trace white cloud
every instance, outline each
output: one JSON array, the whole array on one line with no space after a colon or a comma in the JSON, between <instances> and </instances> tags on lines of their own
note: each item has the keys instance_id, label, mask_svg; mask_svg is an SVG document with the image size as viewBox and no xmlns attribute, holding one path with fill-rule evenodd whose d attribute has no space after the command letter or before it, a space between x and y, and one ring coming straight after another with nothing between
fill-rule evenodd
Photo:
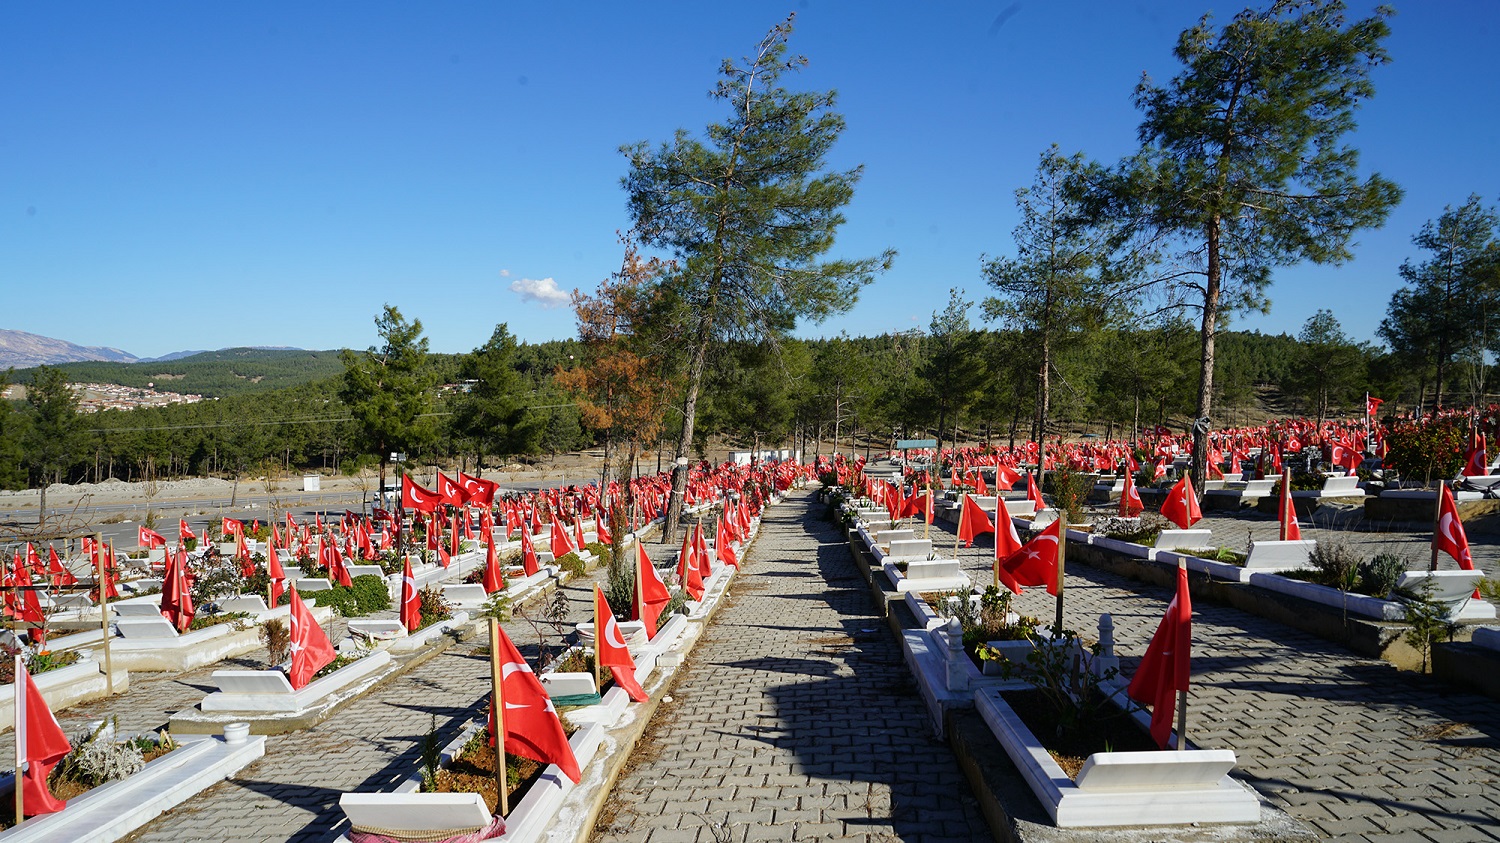
<instances>
[{"instance_id":1,"label":"white cloud","mask_svg":"<svg viewBox=\"0 0 1500 843\"><path fill-rule=\"evenodd\" d=\"M498 274L503 278L510 277L510 271L507 269L501 269Z\"/></svg>"},{"instance_id":2,"label":"white cloud","mask_svg":"<svg viewBox=\"0 0 1500 843\"><path fill-rule=\"evenodd\" d=\"M523 301L536 303L548 309L564 306L570 302L570 294L558 288L554 278L550 277L538 280L523 278L513 282L509 285L511 290L519 295Z\"/></svg>"}]
</instances>

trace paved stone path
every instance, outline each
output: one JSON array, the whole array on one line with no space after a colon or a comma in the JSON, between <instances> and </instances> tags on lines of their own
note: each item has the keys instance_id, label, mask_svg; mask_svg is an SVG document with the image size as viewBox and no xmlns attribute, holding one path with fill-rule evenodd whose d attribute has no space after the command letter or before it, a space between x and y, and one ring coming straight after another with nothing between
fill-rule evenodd
<instances>
[{"instance_id":1,"label":"paved stone path","mask_svg":"<svg viewBox=\"0 0 1500 843\"><path fill-rule=\"evenodd\" d=\"M899 651L851 561L841 530L819 519L821 507L808 505L810 497L793 494L785 504L771 508L726 607L721 609L671 688L672 702L664 702L614 793L614 813L599 822L594 840L664 843L671 841L835 840L970 841L990 838L950 749L933 738Z\"/></svg>"},{"instance_id":2,"label":"paved stone path","mask_svg":"<svg viewBox=\"0 0 1500 843\"><path fill-rule=\"evenodd\" d=\"M1500 840L1500 703L1350 652L1325 640L1240 611L1199 601L1195 603L1189 737L1201 747L1235 749L1243 777L1288 813L1332 839L1450 843ZM1069 566L1065 602L1066 623L1093 638L1100 612L1112 614L1123 675L1132 674L1172 595L1168 591L1076 564ZM986 537L978 547L961 551L964 568L981 587L990 583L993 546ZM1210 520L1217 538L1275 529L1275 521L1220 516ZM1030 589L1013 604L1017 611L1051 620L1056 602L1041 589ZM1355 534L1358 545L1391 543L1413 552L1428 536Z\"/></svg>"}]
</instances>

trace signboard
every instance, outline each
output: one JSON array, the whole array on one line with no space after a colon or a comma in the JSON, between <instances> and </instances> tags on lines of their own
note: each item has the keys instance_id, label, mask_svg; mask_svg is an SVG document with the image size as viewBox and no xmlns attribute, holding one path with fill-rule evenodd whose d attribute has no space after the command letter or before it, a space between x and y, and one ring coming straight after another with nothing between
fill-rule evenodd
<instances>
[{"instance_id":1,"label":"signboard","mask_svg":"<svg viewBox=\"0 0 1500 843\"><path fill-rule=\"evenodd\" d=\"M926 448L935 448L937 445L937 439L908 439L904 440L897 440L896 447L899 450Z\"/></svg>"}]
</instances>

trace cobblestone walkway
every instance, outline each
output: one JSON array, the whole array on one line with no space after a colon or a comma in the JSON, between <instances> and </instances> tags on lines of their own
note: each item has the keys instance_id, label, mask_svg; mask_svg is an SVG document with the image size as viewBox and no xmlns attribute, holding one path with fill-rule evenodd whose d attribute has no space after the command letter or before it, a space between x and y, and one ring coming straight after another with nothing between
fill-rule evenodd
<instances>
[{"instance_id":1,"label":"cobblestone walkway","mask_svg":"<svg viewBox=\"0 0 1500 843\"><path fill-rule=\"evenodd\" d=\"M1325 640L1240 611L1200 601L1194 604L1189 738L1202 747L1234 749L1242 776L1290 814L1331 839L1448 843L1500 840L1500 703L1350 652ZM1132 674L1170 599L1170 592L1074 563L1067 568L1066 623L1093 637L1100 612L1112 614L1123 675ZM1252 516L1242 520L1222 516L1210 519L1217 538L1229 545L1252 529L1260 540L1276 523ZM979 546L961 551L965 570L981 588L991 582L992 543L985 537ZM1367 554L1386 541L1415 556L1428 539L1427 535L1357 534L1350 537ZM1014 603L1017 611L1051 620L1056 605L1043 589L1030 589ZM936 543L951 549L950 526ZM1482 556L1493 566L1495 548L1488 546Z\"/></svg>"},{"instance_id":2,"label":"cobblestone walkway","mask_svg":"<svg viewBox=\"0 0 1500 843\"><path fill-rule=\"evenodd\" d=\"M597 826L594 840L643 842L776 840L967 841L990 838L949 748L933 739L896 643L875 611L864 581L853 568L841 531L817 518L821 508L808 506L809 497L797 496L770 510L727 606L721 609L676 680L633 761L616 785L613 809Z\"/></svg>"}]
</instances>

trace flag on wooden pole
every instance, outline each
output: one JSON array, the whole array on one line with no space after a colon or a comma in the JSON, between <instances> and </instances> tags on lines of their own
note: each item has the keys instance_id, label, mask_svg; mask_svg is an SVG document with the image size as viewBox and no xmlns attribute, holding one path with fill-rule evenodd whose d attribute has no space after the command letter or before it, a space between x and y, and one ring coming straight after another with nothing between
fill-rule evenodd
<instances>
[{"instance_id":1,"label":"flag on wooden pole","mask_svg":"<svg viewBox=\"0 0 1500 843\"><path fill-rule=\"evenodd\" d=\"M1178 724L1185 724L1186 693L1189 689L1191 637L1191 602L1185 561L1179 560L1176 593L1157 629L1127 689L1128 696L1138 702L1152 704L1150 734L1163 750L1169 745L1173 716L1178 693L1182 693L1183 715ZM1185 737L1179 727L1178 749L1186 748Z\"/></svg>"}]
</instances>

